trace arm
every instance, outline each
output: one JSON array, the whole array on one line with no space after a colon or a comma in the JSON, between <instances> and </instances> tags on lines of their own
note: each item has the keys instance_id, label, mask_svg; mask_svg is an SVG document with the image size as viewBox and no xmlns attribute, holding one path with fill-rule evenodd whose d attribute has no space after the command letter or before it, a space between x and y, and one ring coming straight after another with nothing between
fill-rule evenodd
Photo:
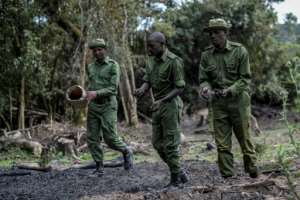
<instances>
[{"instance_id":1,"label":"arm","mask_svg":"<svg viewBox=\"0 0 300 200\"><path fill-rule=\"evenodd\" d=\"M163 103L169 101L175 97L179 95L183 92L185 86L184 75L183 64L181 60L180 59L176 59L172 67L172 77L175 87L174 89L169 92L166 96L154 102L152 106L152 110L155 110L159 108L162 102Z\"/></svg>"},{"instance_id":2,"label":"arm","mask_svg":"<svg viewBox=\"0 0 300 200\"><path fill-rule=\"evenodd\" d=\"M243 91L248 91L251 80L251 73L250 69L249 58L247 50L243 47L241 47L241 49L239 59L239 79L232 85L227 89L234 95L236 95L242 92Z\"/></svg>"},{"instance_id":3,"label":"arm","mask_svg":"<svg viewBox=\"0 0 300 200\"><path fill-rule=\"evenodd\" d=\"M200 95L205 96L205 97L209 95L209 93L211 90L211 85L210 85L208 76L205 70L205 67L207 64L204 53L202 53L202 54L199 67L199 75L200 91Z\"/></svg>"},{"instance_id":4,"label":"arm","mask_svg":"<svg viewBox=\"0 0 300 200\"><path fill-rule=\"evenodd\" d=\"M178 58L177 60L176 58L172 67L172 75L175 87L172 91L167 94L164 98L160 99L163 103L164 102L168 101L175 97L179 95L183 92L185 85L184 75L183 64L182 60Z\"/></svg>"},{"instance_id":5,"label":"arm","mask_svg":"<svg viewBox=\"0 0 300 200\"><path fill-rule=\"evenodd\" d=\"M147 92L150 88L150 84L148 82L144 82L146 83L142 83L144 84L139 88L135 90L134 95L138 97L140 97L144 95L146 91Z\"/></svg>"},{"instance_id":6,"label":"arm","mask_svg":"<svg viewBox=\"0 0 300 200\"><path fill-rule=\"evenodd\" d=\"M149 70L149 60L147 60L146 65L146 72L144 76L143 77L144 82L142 86L134 91L134 95L139 98L140 97L142 97L151 87L149 75L150 71Z\"/></svg>"},{"instance_id":7,"label":"arm","mask_svg":"<svg viewBox=\"0 0 300 200\"><path fill-rule=\"evenodd\" d=\"M177 88L175 88L163 98L161 99L159 99L159 101L164 102L166 102L181 94L182 93L184 89L183 87L179 88L175 87Z\"/></svg>"}]
</instances>

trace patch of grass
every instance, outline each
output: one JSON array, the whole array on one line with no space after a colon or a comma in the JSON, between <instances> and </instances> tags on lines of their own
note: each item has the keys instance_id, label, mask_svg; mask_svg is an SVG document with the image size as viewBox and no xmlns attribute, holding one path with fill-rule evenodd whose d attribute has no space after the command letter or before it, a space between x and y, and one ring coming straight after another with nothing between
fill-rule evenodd
<instances>
[{"instance_id":1,"label":"patch of grass","mask_svg":"<svg viewBox=\"0 0 300 200\"><path fill-rule=\"evenodd\" d=\"M205 160L212 163L215 162L217 158L217 154L216 149L215 149L208 151L207 148L207 142L198 142L193 144L188 148L187 152L184 153L183 158L185 160Z\"/></svg>"},{"instance_id":2,"label":"patch of grass","mask_svg":"<svg viewBox=\"0 0 300 200\"><path fill-rule=\"evenodd\" d=\"M0 150L0 167L10 167L16 163L31 162L38 162L39 158L31 154L30 152L26 151L23 150L18 147L11 146Z\"/></svg>"},{"instance_id":3,"label":"patch of grass","mask_svg":"<svg viewBox=\"0 0 300 200\"><path fill-rule=\"evenodd\" d=\"M134 154L134 161L135 163L146 162L157 162L161 160L158 154L153 152L154 153L152 153L149 155L138 154Z\"/></svg>"}]
</instances>

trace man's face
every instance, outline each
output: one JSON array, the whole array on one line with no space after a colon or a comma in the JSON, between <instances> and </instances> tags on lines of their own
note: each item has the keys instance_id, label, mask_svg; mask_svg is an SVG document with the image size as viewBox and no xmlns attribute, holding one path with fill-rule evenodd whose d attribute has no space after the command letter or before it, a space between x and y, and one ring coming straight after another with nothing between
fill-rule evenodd
<instances>
[{"instance_id":1,"label":"man's face","mask_svg":"<svg viewBox=\"0 0 300 200\"><path fill-rule=\"evenodd\" d=\"M148 55L151 56L153 56L158 57L162 55L163 51L163 44L162 44L158 42L152 41L148 41L147 44Z\"/></svg>"},{"instance_id":2,"label":"man's face","mask_svg":"<svg viewBox=\"0 0 300 200\"><path fill-rule=\"evenodd\" d=\"M221 30L221 29L219 30L212 30L209 32L209 36L212 43L216 48L220 48L224 47L226 39L227 39L227 35L225 30Z\"/></svg>"},{"instance_id":3,"label":"man's face","mask_svg":"<svg viewBox=\"0 0 300 200\"><path fill-rule=\"evenodd\" d=\"M106 49L101 47L97 47L93 49L93 53L94 57L98 60L103 60L105 57Z\"/></svg>"}]
</instances>

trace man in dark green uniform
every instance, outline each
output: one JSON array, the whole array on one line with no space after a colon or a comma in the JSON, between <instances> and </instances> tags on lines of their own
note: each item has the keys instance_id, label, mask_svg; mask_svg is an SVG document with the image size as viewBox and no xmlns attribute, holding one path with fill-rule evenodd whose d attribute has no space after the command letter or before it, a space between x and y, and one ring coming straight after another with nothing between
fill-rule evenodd
<instances>
[{"instance_id":1,"label":"man in dark green uniform","mask_svg":"<svg viewBox=\"0 0 300 200\"><path fill-rule=\"evenodd\" d=\"M233 154L231 153L232 143L231 137L233 131L240 145L243 155L245 171L253 178L257 178L258 174L256 163L256 154L250 138L249 130L250 112L250 97L249 95L251 76L248 53L242 44L232 42L227 40L227 36L229 27L225 20L219 18L210 20L209 25L204 31L208 32L213 46L208 47L202 55L201 59L199 72L200 88L201 95L205 96L211 100L211 104L213 120L214 135L218 151L218 163L221 174L225 179L234 175L233 162Z\"/></svg>"},{"instance_id":2,"label":"man in dark green uniform","mask_svg":"<svg viewBox=\"0 0 300 200\"><path fill-rule=\"evenodd\" d=\"M152 106L152 124L153 128L152 143L161 158L169 167L171 174L171 178L169 186L177 186L182 183L186 183L188 180L186 173L181 169L180 162L179 148L180 142L180 132L181 134L180 121L183 104L181 99L178 95L183 91L185 84L182 60L166 48L166 40L164 35L159 32L153 32L150 36L147 42L148 53L151 57L146 67L146 73L144 77L145 82L135 93L138 97L143 95L148 90L152 88L155 100Z\"/></svg>"},{"instance_id":3,"label":"man in dark green uniform","mask_svg":"<svg viewBox=\"0 0 300 200\"><path fill-rule=\"evenodd\" d=\"M94 173L99 176L103 175L103 150L101 146L102 138L109 147L123 153L124 161L124 168L127 170L131 169L133 164L132 156L132 152L117 134L117 100L116 98L120 75L120 71L118 63L106 56L106 42L102 39L96 39L89 44L89 48L93 51L95 62L94 62L88 66L88 83L87 100L89 101L87 119L87 143L92 156L96 163L96 169Z\"/></svg>"}]
</instances>

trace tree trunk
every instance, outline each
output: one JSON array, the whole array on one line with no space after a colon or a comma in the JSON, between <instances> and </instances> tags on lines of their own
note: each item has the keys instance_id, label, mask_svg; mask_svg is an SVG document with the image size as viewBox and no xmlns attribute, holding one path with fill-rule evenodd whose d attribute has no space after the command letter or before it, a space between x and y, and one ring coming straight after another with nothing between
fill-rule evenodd
<instances>
[{"instance_id":1,"label":"tree trunk","mask_svg":"<svg viewBox=\"0 0 300 200\"><path fill-rule=\"evenodd\" d=\"M85 88L86 72L86 66L87 54L88 48L86 43L83 43L82 48L83 46L82 60L80 66L80 85L84 88ZM83 106L85 107L80 108L79 114L78 125L82 127L85 125L86 117L87 106Z\"/></svg>"},{"instance_id":2,"label":"tree trunk","mask_svg":"<svg viewBox=\"0 0 300 200\"><path fill-rule=\"evenodd\" d=\"M25 111L25 79L23 76L21 80L21 85L19 99L19 107L18 124L18 128L20 129L24 129L25 127L25 113L24 115Z\"/></svg>"},{"instance_id":3,"label":"tree trunk","mask_svg":"<svg viewBox=\"0 0 300 200\"><path fill-rule=\"evenodd\" d=\"M120 88L119 86L121 98L124 111L125 118L128 125L132 126L136 126L138 125L138 121L137 114L136 105L131 88L129 79L126 68L125 67L121 65L121 73Z\"/></svg>"},{"instance_id":4,"label":"tree trunk","mask_svg":"<svg viewBox=\"0 0 300 200\"><path fill-rule=\"evenodd\" d=\"M131 58L130 50L128 47L128 43L127 39L128 33L128 19L127 10L124 4L123 6L123 10L125 18L124 17L122 36L122 44L121 48L123 53L124 53L121 59L122 63L121 64L121 77L120 92L122 96L122 103L127 124L128 124L135 127L138 125L138 118L136 104L136 100L133 94L133 92L135 89L135 82L134 77L133 66Z\"/></svg>"}]
</instances>

